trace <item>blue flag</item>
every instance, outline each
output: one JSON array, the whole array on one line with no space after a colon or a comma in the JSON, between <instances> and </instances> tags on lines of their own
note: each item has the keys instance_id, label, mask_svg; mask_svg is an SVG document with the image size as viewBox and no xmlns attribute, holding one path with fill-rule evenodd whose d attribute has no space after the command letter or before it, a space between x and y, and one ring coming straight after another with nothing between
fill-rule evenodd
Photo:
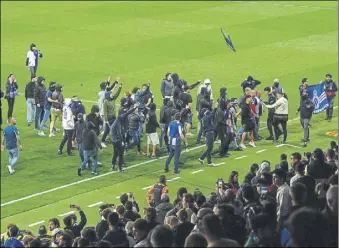
<instances>
[{"instance_id":1,"label":"blue flag","mask_svg":"<svg viewBox=\"0 0 339 248\"><path fill-rule=\"evenodd\" d=\"M326 94L324 90L324 85L322 82L321 84L315 85L307 88L308 96L313 102L315 106L313 113L313 114L317 114L324 111L328 106L328 100Z\"/></svg>"},{"instance_id":2,"label":"blue flag","mask_svg":"<svg viewBox=\"0 0 339 248\"><path fill-rule=\"evenodd\" d=\"M231 50L235 52L236 52L235 48L234 47L230 37L229 34L227 34L221 27L221 31L223 35L226 42L226 43Z\"/></svg>"}]
</instances>

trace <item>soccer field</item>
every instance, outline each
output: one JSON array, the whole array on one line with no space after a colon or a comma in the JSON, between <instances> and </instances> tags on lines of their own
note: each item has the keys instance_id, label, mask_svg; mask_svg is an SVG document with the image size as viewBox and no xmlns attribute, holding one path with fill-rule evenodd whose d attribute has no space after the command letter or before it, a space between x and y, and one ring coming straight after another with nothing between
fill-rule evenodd
<instances>
[{"instance_id":1,"label":"soccer field","mask_svg":"<svg viewBox=\"0 0 339 248\"><path fill-rule=\"evenodd\" d=\"M126 192L133 192L141 206L146 206L146 188L155 183L163 172L165 158L161 157L156 160L150 160L131 151L126 158L129 167L123 174L111 172L112 147L108 146L99 156L99 161L104 164L98 167L99 176L94 177L86 170L81 178L77 174L80 158L76 156L56 155L62 136L60 132L55 138L41 137L26 122L26 106L23 92L31 76L25 66L26 54L32 42L45 54L39 62L38 75L46 77L46 82L53 81L64 85L64 96L69 97L77 95L83 100L88 114L99 93L99 83L106 80L110 74L114 79L118 74L124 83L123 92L150 81L157 108L161 107L160 83L166 72L176 72L190 84L206 78L211 79L215 99L221 86L227 87L229 97L239 97L242 92L240 84L249 74L263 83L257 88L262 91L265 86L271 86L274 78L278 78L289 98L290 121L288 125L288 144L277 146L269 141L257 141L257 147L240 152L233 152L230 158L213 160L220 167L208 168L196 160L206 146L196 147L194 138L189 139L189 150L182 154L183 167L179 175L168 173L171 201L180 186L186 186L191 191L198 188L207 194L215 190L215 181L221 177L227 181L231 170L238 170L241 182L251 164L265 159L271 161L271 169L278 163L280 154L285 153L289 155L297 149L302 152L310 151L317 147L327 148L333 137L325 136L326 132L338 130L337 108L332 123L324 122L324 114L315 115L312 120L311 141L307 148L301 148L302 129L295 113L299 102L298 88L303 77L308 77L311 85L324 79L326 73L331 73L337 84L338 50L337 2L190 2L8 2L1 2L1 87L3 91L8 74L15 73L21 95L16 98L14 111L23 145L15 175L9 176L6 169L8 156L6 152L1 152L1 232L4 232L8 223L16 223L20 229L30 229L36 232L38 225L29 225L44 221L70 211L69 204L79 204L87 214L88 226L94 226L99 220L97 206L87 207L99 202L120 204L116 197ZM230 35L237 52L233 53L226 45L219 28L224 28ZM3 100L3 119L7 117L7 101ZM267 136L266 124L262 123L261 136ZM260 121L266 122L266 112ZM196 90L191 92L195 101Z\"/></svg>"}]
</instances>

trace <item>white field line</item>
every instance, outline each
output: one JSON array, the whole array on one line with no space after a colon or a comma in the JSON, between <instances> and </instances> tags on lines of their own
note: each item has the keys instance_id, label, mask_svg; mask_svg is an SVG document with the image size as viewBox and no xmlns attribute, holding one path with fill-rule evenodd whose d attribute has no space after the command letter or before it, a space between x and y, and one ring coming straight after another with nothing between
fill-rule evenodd
<instances>
[{"instance_id":1,"label":"white field line","mask_svg":"<svg viewBox=\"0 0 339 248\"><path fill-rule=\"evenodd\" d=\"M281 147L285 145L286 144L280 144L278 145L274 146L276 147Z\"/></svg>"},{"instance_id":2,"label":"white field line","mask_svg":"<svg viewBox=\"0 0 339 248\"><path fill-rule=\"evenodd\" d=\"M243 156L235 158L235 160L237 160L248 157L249 156Z\"/></svg>"},{"instance_id":3,"label":"white field line","mask_svg":"<svg viewBox=\"0 0 339 248\"><path fill-rule=\"evenodd\" d=\"M218 166L226 163L224 162L216 164L216 166Z\"/></svg>"},{"instance_id":4,"label":"white field line","mask_svg":"<svg viewBox=\"0 0 339 248\"><path fill-rule=\"evenodd\" d=\"M36 222L28 225L28 227L32 227L43 223L46 221L38 221L40 222Z\"/></svg>"},{"instance_id":5,"label":"white field line","mask_svg":"<svg viewBox=\"0 0 339 248\"><path fill-rule=\"evenodd\" d=\"M256 152L257 154L260 153L267 151L267 149L262 149L264 150L260 150Z\"/></svg>"},{"instance_id":6,"label":"white field line","mask_svg":"<svg viewBox=\"0 0 339 248\"><path fill-rule=\"evenodd\" d=\"M153 185L142 188L142 190L146 190L152 187L152 186Z\"/></svg>"},{"instance_id":7,"label":"white field line","mask_svg":"<svg viewBox=\"0 0 339 248\"><path fill-rule=\"evenodd\" d=\"M301 149L302 147L294 145L288 144L284 144L285 146L289 146L294 148L298 148Z\"/></svg>"},{"instance_id":8,"label":"white field line","mask_svg":"<svg viewBox=\"0 0 339 248\"><path fill-rule=\"evenodd\" d=\"M202 168L201 170L199 170L191 172L191 174L194 174L204 171Z\"/></svg>"},{"instance_id":9,"label":"white field line","mask_svg":"<svg viewBox=\"0 0 339 248\"><path fill-rule=\"evenodd\" d=\"M120 196L117 196L116 199L120 199Z\"/></svg>"},{"instance_id":10,"label":"white field line","mask_svg":"<svg viewBox=\"0 0 339 248\"><path fill-rule=\"evenodd\" d=\"M99 202L92 204L87 207L91 208L98 205L103 204L103 202Z\"/></svg>"},{"instance_id":11,"label":"white field line","mask_svg":"<svg viewBox=\"0 0 339 248\"><path fill-rule=\"evenodd\" d=\"M58 215L59 217L63 217L74 213L74 211L72 211Z\"/></svg>"},{"instance_id":12,"label":"white field line","mask_svg":"<svg viewBox=\"0 0 339 248\"><path fill-rule=\"evenodd\" d=\"M283 4L279 3L274 3L273 6L281 6L286 7L303 8L313 9L326 10L337 10L337 8L333 8L329 7L328 8L324 7L313 6L301 5ZM242 2L240 3L247 4L259 4L263 5L266 3L256 2ZM270 6L268 5L266 4L266 6Z\"/></svg>"},{"instance_id":13,"label":"white field line","mask_svg":"<svg viewBox=\"0 0 339 248\"><path fill-rule=\"evenodd\" d=\"M170 182L180 179L180 177L175 177L175 178L167 180L167 182Z\"/></svg>"}]
</instances>

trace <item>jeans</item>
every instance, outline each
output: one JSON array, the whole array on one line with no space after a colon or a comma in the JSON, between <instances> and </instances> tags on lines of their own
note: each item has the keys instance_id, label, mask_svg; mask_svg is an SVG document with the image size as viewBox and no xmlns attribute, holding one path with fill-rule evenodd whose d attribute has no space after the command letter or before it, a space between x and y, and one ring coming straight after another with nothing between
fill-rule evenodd
<instances>
[{"instance_id":1,"label":"jeans","mask_svg":"<svg viewBox=\"0 0 339 248\"><path fill-rule=\"evenodd\" d=\"M26 100L27 106L27 121L29 124L34 122L33 121L35 116L36 107L35 103L35 99L33 98L29 98Z\"/></svg>"},{"instance_id":2,"label":"jeans","mask_svg":"<svg viewBox=\"0 0 339 248\"><path fill-rule=\"evenodd\" d=\"M138 131L128 131L128 136L129 136L128 140L130 141L127 147L127 149L129 149L136 145L137 145L138 151L141 151L140 142L140 137Z\"/></svg>"},{"instance_id":3,"label":"jeans","mask_svg":"<svg viewBox=\"0 0 339 248\"><path fill-rule=\"evenodd\" d=\"M259 138L259 118L255 117L252 119L254 125L253 134L254 138L257 139Z\"/></svg>"},{"instance_id":4,"label":"jeans","mask_svg":"<svg viewBox=\"0 0 339 248\"><path fill-rule=\"evenodd\" d=\"M203 130L202 120L200 118L199 122L200 120L200 126L197 137L197 142L200 142Z\"/></svg>"},{"instance_id":5,"label":"jeans","mask_svg":"<svg viewBox=\"0 0 339 248\"><path fill-rule=\"evenodd\" d=\"M334 101L335 97L334 96L332 97L327 97L328 101L328 105L329 104L327 108L326 109L326 115L327 119L331 119L333 115L333 111Z\"/></svg>"},{"instance_id":6,"label":"jeans","mask_svg":"<svg viewBox=\"0 0 339 248\"><path fill-rule=\"evenodd\" d=\"M113 143L113 149L114 153L112 159L112 166L115 167L117 159L118 157L119 159L119 164L118 162L119 170L122 170L123 159L124 153L124 147L121 142L115 142L117 143Z\"/></svg>"},{"instance_id":7,"label":"jeans","mask_svg":"<svg viewBox=\"0 0 339 248\"><path fill-rule=\"evenodd\" d=\"M104 143L110 131L109 125L106 123L105 122L104 129L104 133L103 133L101 141ZM112 123L113 123L116 118L114 118L116 117L112 118ZM110 119L111 119L111 118L107 118Z\"/></svg>"},{"instance_id":8,"label":"jeans","mask_svg":"<svg viewBox=\"0 0 339 248\"><path fill-rule=\"evenodd\" d=\"M14 166L17 161L19 157L19 153L18 148L16 148L8 150L9 160L9 164L11 167L11 169L14 169Z\"/></svg>"},{"instance_id":9,"label":"jeans","mask_svg":"<svg viewBox=\"0 0 339 248\"><path fill-rule=\"evenodd\" d=\"M39 118L41 123L42 122L44 110L43 107L36 107L35 118L35 129L39 129Z\"/></svg>"},{"instance_id":10,"label":"jeans","mask_svg":"<svg viewBox=\"0 0 339 248\"><path fill-rule=\"evenodd\" d=\"M310 119L308 119L300 118L301 125L304 130L304 142L308 142L307 141L309 138L309 127Z\"/></svg>"},{"instance_id":11,"label":"jeans","mask_svg":"<svg viewBox=\"0 0 339 248\"><path fill-rule=\"evenodd\" d=\"M208 164L212 164L211 157L213 149L214 141L214 131L211 131L205 134L205 136L207 149L206 150L199 159L204 160L207 156L207 160Z\"/></svg>"},{"instance_id":12,"label":"jeans","mask_svg":"<svg viewBox=\"0 0 339 248\"><path fill-rule=\"evenodd\" d=\"M64 130L64 135L62 140L60 144L59 150L62 151L65 144L67 141L67 153L71 153L72 147L72 138L74 130Z\"/></svg>"},{"instance_id":13,"label":"jeans","mask_svg":"<svg viewBox=\"0 0 339 248\"><path fill-rule=\"evenodd\" d=\"M36 70L35 71L35 66L29 66L29 71L30 69L31 76L34 75Z\"/></svg>"},{"instance_id":14,"label":"jeans","mask_svg":"<svg viewBox=\"0 0 339 248\"><path fill-rule=\"evenodd\" d=\"M169 170L169 164L174 156L175 156L174 167L174 171L178 171L179 167L179 161L181 153L181 145L170 145L170 153L166 161L165 166L165 170Z\"/></svg>"},{"instance_id":15,"label":"jeans","mask_svg":"<svg viewBox=\"0 0 339 248\"><path fill-rule=\"evenodd\" d=\"M84 154L83 147L82 143L78 143L77 141L77 148L79 152L79 155L81 159L81 162L85 161L84 160Z\"/></svg>"},{"instance_id":16,"label":"jeans","mask_svg":"<svg viewBox=\"0 0 339 248\"><path fill-rule=\"evenodd\" d=\"M267 121L267 126L270 136L270 137L274 137L273 134L273 125L274 113L269 112L268 114Z\"/></svg>"},{"instance_id":17,"label":"jeans","mask_svg":"<svg viewBox=\"0 0 339 248\"><path fill-rule=\"evenodd\" d=\"M8 109L7 120L11 117L12 117L14 108L15 98L7 98L8 105Z\"/></svg>"},{"instance_id":18,"label":"jeans","mask_svg":"<svg viewBox=\"0 0 339 248\"><path fill-rule=\"evenodd\" d=\"M44 109L44 113L43 120L41 122L39 131L43 131L43 129L50 115L50 110L46 109Z\"/></svg>"},{"instance_id":19,"label":"jeans","mask_svg":"<svg viewBox=\"0 0 339 248\"><path fill-rule=\"evenodd\" d=\"M96 172L97 164L97 151L95 150L84 150L84 159L82 163L81 164L80 168L83 170L84 170L86 165L88 162L91 156L92 158L93 156L93 161L92 172Z\"/></svg>"}]
</instances>

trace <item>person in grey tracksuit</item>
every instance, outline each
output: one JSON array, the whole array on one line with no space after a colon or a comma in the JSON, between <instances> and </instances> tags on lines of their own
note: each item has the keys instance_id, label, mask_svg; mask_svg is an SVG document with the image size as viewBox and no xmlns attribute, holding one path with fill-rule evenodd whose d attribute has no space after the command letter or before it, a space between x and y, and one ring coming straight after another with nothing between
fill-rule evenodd
<instances>
[{"instance_id":1,"label":"person in grey tracksuit","mask_svg":"<svg viewBox=\"0 0 339 248\"><path fill-rule=\"evenodd\" d=\"M308 97L308 95L307 90L304 90L302 94L302 100L300 103L300 105L297 111L297 113L300 112L300 121L301 125L304 130L304 137L302 141L304 142L304 145L302 146L306 147L309 140L309 128L310 120L311 120L314 108L315 107L313 102Z\"/></svg>"},{"instance_id":2,"label":"person in grey tracksuit","mask_svg":"<svg viewBox=\"0 0 339 248\"><path fill-rule=\"evenodd\" d=\"M162 82L161 85L161 92L163 99L163 105L166 106L168 101L172 98L174 89L174 85L171 77L171 73L166 73L165 77Z\"/></svg>"}]
</instances>

